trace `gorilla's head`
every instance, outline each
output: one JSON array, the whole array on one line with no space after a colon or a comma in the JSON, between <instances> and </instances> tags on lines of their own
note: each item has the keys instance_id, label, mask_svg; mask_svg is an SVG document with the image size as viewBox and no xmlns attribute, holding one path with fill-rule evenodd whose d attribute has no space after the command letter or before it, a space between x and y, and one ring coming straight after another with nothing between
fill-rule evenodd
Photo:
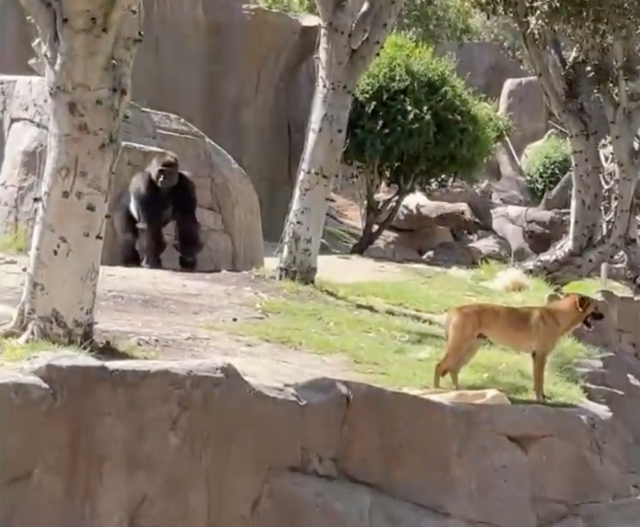
<instances>
[{"instance_id":1,"label":"gorilla's head","mask_svg":"<svg viewBox=\"0 0 640 527\"><path fill-rule=\"evenodd\" d=\"M157 157L152 161L147 170L155 183L159 188L164 190L172 188L179 182L179 164L177 156L171 152Z\"/></svg>"}]
</instances>

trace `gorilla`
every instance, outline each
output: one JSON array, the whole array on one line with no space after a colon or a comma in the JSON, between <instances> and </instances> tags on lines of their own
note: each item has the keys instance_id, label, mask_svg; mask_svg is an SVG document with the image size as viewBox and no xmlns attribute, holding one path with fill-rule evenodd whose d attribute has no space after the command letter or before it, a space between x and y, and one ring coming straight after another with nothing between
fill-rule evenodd
<instances>
[{"instance_id":1,"label":"gorilla","mask_svg":"<svg viewBox=\"0 0 640 527\"><path fill-rule=\"evenodd\" d=\"M188 175L180 170L177 156L173 153L158 155L143 171L134 175L127 189L117 196L113 214L114 224L123 265L150 268L162 268L161 255L166 247L162 229L171 222L175 222L176 234L176 248L179 253L179 262L181 270L194 271L197 265L197 256L203 247L200 238L200 225L196 217L197 203L195 185ZM139 250L138 241L142 241L143 249Z\"/></svg>"}]
</instances>

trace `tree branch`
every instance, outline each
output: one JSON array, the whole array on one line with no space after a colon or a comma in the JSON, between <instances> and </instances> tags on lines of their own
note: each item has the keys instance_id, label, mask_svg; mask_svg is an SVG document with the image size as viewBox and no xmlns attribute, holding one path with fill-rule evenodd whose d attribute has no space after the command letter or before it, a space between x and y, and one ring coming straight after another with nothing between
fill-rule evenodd
<instances>
[{"instance_id":1,"label":"tree branch","mask_svg":"<svg viewBox=\"0 0 640 527\"><path fill-rule=\"evenodd\" d=\"M625 55L622 43L619 39L614 39L612 46L612 51L614 59L614 66L617 66L618 103L616 117L616 121L619 122L623 117L629 105L627 89L627 83L624 76L624 67Z\"/></svg>"},{"instance_id":2,"label":"tree branch","mask_svg":"<svg viewBox=\"0 0 640 527\"><path fill-rule=\"evenodd\" d=\"M620 106L612 92L609 86L605 85L600 85L599 90L603 108L608 121L611 123L619 123L619 115Z\"/></svg>"},{"instance_id":3,"label":"tree branch","mask_svg":"<svg viewBox=\"0 0 640 527\"><path fill-rule=\"evenodd\" d=\"M105 13L105 34L103 38L104 45L103 48L110 56L110 51L113 49L115 40L119 35L125 40L125 35L122 31L121 25L123 25L123 17L129 13L137 18L137 10L142 8L140 0L112 0L111 12ZM136 34L140 30L136 28L135 30Z\"/></svg>"},{"instance_id":4,"label":"tree branch","mask_svg":"<svg viewBox=\"0 0 640 527\"><path fill-rule=\"evenodd\" d=\"M45 61L52 65L56 58L57 54L56 44L58 37L58 21L60 17L57 11L59 4L47 2L40 0L20 0L22 6L28 15L27 20L33 24L36 28L38 36L31 45L40 59ZM55 56L49 55L55 52Z\"/></svg>"},{"instance_id":5,"label":"tree branch","mask_svg":"<svg viewBox=\"0 0 640 527\"><path fill-rule=\"evenodd\" d=\"M404 3L404 0L366 0L365 5L361 10L354 24L350 38L350 43L353 49L350 61L356 78L366 69L382 46L388 34L391 30ZM372 7L365 9L366 4L375 1ZM364 36L358 40L358 34ZM353 45L358 42L357 48Z\"/></svg>"},{"instance_id":6,"label":"tree branch","mask_svg":"<svg viewBox=\"0 0 640 527\"><path fill-rule=\"evenodd\" d=\"M550 67L548 65L543 53L538 44L524 23L518 19L516 21L521 32L524 45L530 58L532 64L538 75L543 88L547 95L551 107L555 114L564 122L566 113L562 93L565 90L566 86L557 87L553 78Z\"/></svg>"},{"instance_id":7,"label":"tree branch","mask_svg":"<svg viewBox=\"0 0 640 527\"><path fill-rule=\"evenodd\" d=\"M637 133L638 130L640 130L640 103L636 103L631 105L629 109L629 118L631 129Z\"/></svg>"},{"instance_id":8,"label":"tree branch","mask_svg":"<svg viewBox=\"0 0 640 527\"><path fill-rule=\"evenodd\" d=\"M112 54L112 65L121 96L128 102L131 97L131 73L134 63L134 58L140 43L142 42L143 7L143 0L116 0L116 3L121 2L126 2L132 5L125 7L126 15L124 19L120 19L119 27ZM120 105L120 113L123 114L127 108L127 104ZM117 118L121 119L124 115L118 115Z\"/></svg>"},{"instance_id":9,"label":"tree branch","mask_svg":"<svg viewBox=\"0 0 640 527\"><path fill-rule=\"evenodd\" d=\"M367 33L370 29L374 14L374 9L372 6L371 0L365 0L365 1L353 24L351 33L349 37L349 43L352 50L357 49L362 43L365 38Z\"/></svg>"}]
</instances>

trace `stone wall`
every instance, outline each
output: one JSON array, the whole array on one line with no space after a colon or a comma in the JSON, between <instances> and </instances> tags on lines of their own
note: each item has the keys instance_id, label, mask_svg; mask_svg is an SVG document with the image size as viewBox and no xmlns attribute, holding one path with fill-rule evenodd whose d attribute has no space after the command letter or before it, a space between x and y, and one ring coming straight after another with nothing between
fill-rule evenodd
<instances>
[{"instance_id":1,"label":"stone wall","mask_svg":"<svg viewBox=\"0 0 640 527\"><path fill-rule=\"evenodd\" d=\"M0 412L4 432L0 437L0 523L7 527L97 526L218 527L636 527L640 513L638 478L640 443L640 360L617 344L632 337L620 337L616 344L607 343L601 357L580 364L592 401L571 409L538 405L494 405L448 404L358 383L319 379L286 389L251 385L230 365L196 362L125 361L104 363L74 354L40 355L20 367L0 372ZM640 313L640 302L605 293L607 318L590 335L593 342L603 340ZM621 329L620 334L637 335L637 331Z\"/></svg>"}]
</instances>

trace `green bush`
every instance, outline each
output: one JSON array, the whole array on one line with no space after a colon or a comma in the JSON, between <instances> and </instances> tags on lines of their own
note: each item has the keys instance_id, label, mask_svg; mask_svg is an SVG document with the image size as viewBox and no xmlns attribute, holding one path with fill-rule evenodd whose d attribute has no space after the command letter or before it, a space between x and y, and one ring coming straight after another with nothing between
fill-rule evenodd
<instances>
[{"instance_id":1,"label":"green bush","mask_svg":"<svg viewBox=\"0 0 640 527\"><path fill-rule=\"evenodd\" d=\"M317 9L316 8L315 0L259 0L259 5L265 8L286 13L293 15L297 15L305 13L309 13L316 14Z\"/></svg>"},{"instance_id":2,"label":"green bush","mask_svg":"<svg viewBox=\"0 0 640 527\"><path fill-rule=\"evenodd\" d=\"M417 41L429 44L437 44L447 42L460 42L476 39L479 35L474 23L477 13L470 0L406 0L404 5L398 17L395 29L413 39Z\"/></svg>"},{"instance_id":3,"label":"green bush","mask_svg":"<svg viewBox=\"0 0 640 527\"><path fill-rule=\"evenodd\" d=\"M527 186L532 197L537 200L541 200L545 193L554 188L571 168L571 152L566 140L552 133L544 139L528 148L524 155L523 168L526 178Z\"/></svg>"},{"instance_id":4,"label":"green bush","mask_svg":"<svg viewBox=\"0 0 640 527\"><path fill-rule=\"evenodd\" d=\"M465 179L473 177L491 155L497 142L507 130L507 122L497 115L494 105L476 95L455 73L453 66L448 59L435 55L432 49L398 34L391 34L379 56L362 78L357 88L350 116L348 139L345 155L346 162L356 162L365 166L374 167L393 185L414 179L417 186L426 186L434 179L453 176Z\"/></svg>"},{"instance_id":5,"label":"green bush","mask_svg":"<svg viewBox=\"0 0 640 527\"><path fill-rule=\"evenodd\" d=\"M446 42L461 42L471 40L477 40L482 36L476 21L481 12L473 7L472 0L406 0L397 20L395 29L415 40L431 44L436 44ZM259 0L259 4L263 7L284 12L293 15L305 13L317 14L315 0Z\"/></svg>"}]
</instances>

